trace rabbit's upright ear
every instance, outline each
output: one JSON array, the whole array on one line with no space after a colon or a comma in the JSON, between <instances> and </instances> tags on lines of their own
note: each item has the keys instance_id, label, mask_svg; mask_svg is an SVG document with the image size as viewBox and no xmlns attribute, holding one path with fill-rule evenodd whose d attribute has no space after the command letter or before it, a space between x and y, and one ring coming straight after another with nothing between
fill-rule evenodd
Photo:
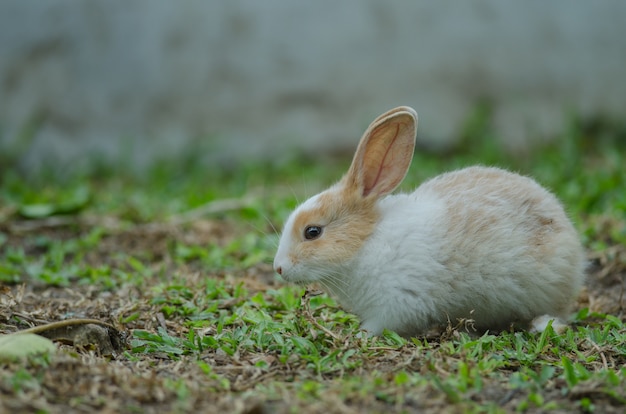
<instances>
[{"instance_id":1,"label":"rabbit's upright ear","mask_svg":"<svg viewBox=\"0 0 626 414\"><path fill-rule=\"evenodd\" d=\"M361 139L349 170L345 178L348 189L359 192L362 197L379 197L391 193L400 183L404 178L409 168L414 153L417 124L417 113L410 107L398 107L376 118L368 128Z\"/></svg>"}]
</instances>

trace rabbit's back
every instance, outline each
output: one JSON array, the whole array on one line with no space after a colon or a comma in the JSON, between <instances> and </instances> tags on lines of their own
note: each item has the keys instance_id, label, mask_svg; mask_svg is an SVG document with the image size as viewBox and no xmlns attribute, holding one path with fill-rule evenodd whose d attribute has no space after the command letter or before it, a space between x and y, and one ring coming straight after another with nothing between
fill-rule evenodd
<instances>
[{"instance_id":1,"label":"rabbit's back","mask_svg":"<svg viewBox=\"0 0 626 414\"><path fill-rule=\"evenodd\" d=\"M559 201L551 193L529 178L496 168L482 167L471 167L441 175L422 184L413 195L418 198L435 198L441 201L442 210L433 224L441 240L436 259L447 270L440 275L457 294L453 295L460 309L472 307L478 324L491 327L498 325L498 321L527 320L545 313L563 318L583 283L585 262L584 253L576 232Z\"/></svg>"}]
</instances>

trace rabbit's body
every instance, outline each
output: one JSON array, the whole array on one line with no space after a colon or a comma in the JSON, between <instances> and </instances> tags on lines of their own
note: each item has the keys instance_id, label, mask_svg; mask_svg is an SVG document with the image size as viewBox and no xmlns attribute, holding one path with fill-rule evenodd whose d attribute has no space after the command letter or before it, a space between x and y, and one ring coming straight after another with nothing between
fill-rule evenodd
<instances>
[{"instance_id":1,"label":"rabbit's body","mask_svg":"<svg viewBox=\"0 0 626 414\"><path fill-rule=\"evenodd\" d=\"M409 108L399 108L378 118L364 135L350 170L338 184L310 199L295 210L286 223L275 261L275 269L288 281L321 283L347 308L361 318L363 328L374 336L386 328L405 336L423 333L430 328L463 318L472 319L479 330L507 328L512 323L524 324L544 314L564 319L582 284L584 276L584 253L575 231L558 200L554 196L531 179L496 168L472 167L444 174L427 181L410 194L388 195L403 178L413 152L406 160L406 147L397 148L401 140L414 141L416 114Z\"/></svg>"},{"instance_id":2,"label":"rabbit's body","mask_svg":"<svg viewBox=\"0 0 626 414\"><path fill-rule=\"evenodd\" d=\"M530 179L495 168L471 167L439 176L426 182L413 193L388 196L379 201L380 217L375 229L354 259L337 277L347 282L347 286L337 283L341 290L327 284L333 294L363 321L363 329L378 335L385 328L407 335L423 332L432 327L462 318L474 319L478 330L507 328L513 322L524 324L543 314L564 318L583 281L584 255L575 231L556 198Z\"/></svg>"}]
</instances>

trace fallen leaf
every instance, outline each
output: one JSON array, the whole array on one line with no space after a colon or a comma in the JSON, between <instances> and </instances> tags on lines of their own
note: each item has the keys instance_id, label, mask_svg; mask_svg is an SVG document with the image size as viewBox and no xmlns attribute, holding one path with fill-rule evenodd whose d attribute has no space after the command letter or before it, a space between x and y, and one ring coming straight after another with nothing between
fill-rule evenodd
<instances>
[{"instance_id":1,"label":"fallen leaf","mask_svg":"<svg viewBox=\"0 0 626 414\"><path fill-rule=\"evenodd\" d=\"M32 355L50 352L50 353L55 352L57 348L51 340L32 333L13 333L15 334L3 335L0 336L0 360L4 361L17 360L25 358Z\"/></svg>"}]
</instances>

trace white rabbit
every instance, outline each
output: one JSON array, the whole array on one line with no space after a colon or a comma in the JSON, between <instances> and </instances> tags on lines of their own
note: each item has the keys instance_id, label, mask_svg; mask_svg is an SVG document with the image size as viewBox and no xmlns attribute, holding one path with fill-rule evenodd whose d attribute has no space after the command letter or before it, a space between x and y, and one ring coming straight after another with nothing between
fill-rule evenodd
<instances>
[{"instance_id":1,"label":"white rabbit","mask_svg":"<svg viewBox=\"0 0 626 414\"><path fill-rule=\"evenodd\" d=\"M406 336L422 334L431 329L461 318L472 319L478 330L502 330L516 324L526 327L534 318L549 314L557 320L567 317L583 283L585 263L584 252L576 232L558 200L532 179L496 168L475 166L443 174L425 182L412 193L389 195L405 177L413 156L418 116L411 107L398 107L378 117L364 133L347 174L335 185L301 204L287 219L274 262L274 268L287 282L306 283L317 282L337 297L340 304L361 318L361 327L371 335L379 335L385 328Z\"/></svg>"}]
</instances>

